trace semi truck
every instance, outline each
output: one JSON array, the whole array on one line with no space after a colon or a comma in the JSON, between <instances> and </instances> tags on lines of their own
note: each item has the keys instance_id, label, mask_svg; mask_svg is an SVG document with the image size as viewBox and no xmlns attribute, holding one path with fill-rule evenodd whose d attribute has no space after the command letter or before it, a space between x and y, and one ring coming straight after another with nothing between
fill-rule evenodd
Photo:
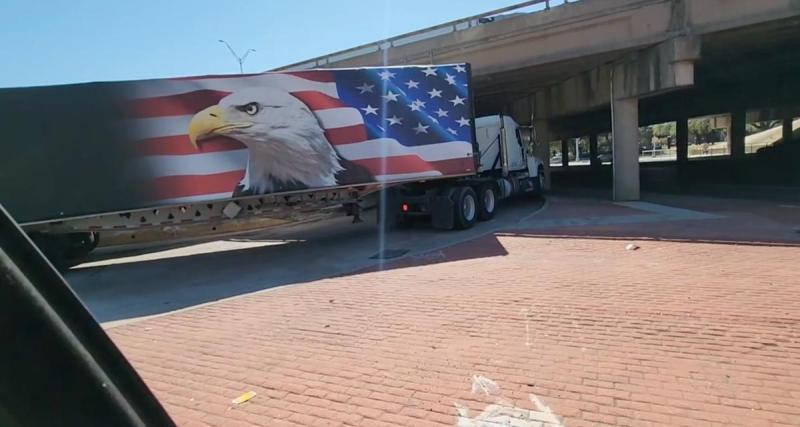
<instances>
[{"instance_id":1,"label":"semi truck","mask_svg":"<svg viewBox=\"0 0 800 427\"><path fill-rule=\"evenodd\" d=\"M374 205L381 226L403 226L418 218L429 218L434 228L467 229L480 220L491 220L498 208L498 201L518 193L541 194L544 185L543 162L532 154L532 142L523 137L522 130L510 117L499 115L475 118L468 63L457 64L310 70L0 89L0 202L48 255L59 259L84 256L107 236L128 235L131 241L151 230L167 231L175 238L188 228L211 234L237 223L258 220L295 221L330 212L342 212L359 221L365 209Z\"/></svg>"}]
</instances>

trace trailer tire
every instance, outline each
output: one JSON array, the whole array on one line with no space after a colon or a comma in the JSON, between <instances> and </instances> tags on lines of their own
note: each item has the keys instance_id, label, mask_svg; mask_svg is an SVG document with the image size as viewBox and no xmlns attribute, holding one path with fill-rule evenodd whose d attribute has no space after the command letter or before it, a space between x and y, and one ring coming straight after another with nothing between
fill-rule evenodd
<instances>
[{"instance_id":1,"label":"trailer tire","mask_svg":"<svg viewBox=\"0 0 800 427\"><path fill-rule=\"evenodd\" d=\"M486 183L479 187L478 196L478 220L485 221L489 220L493 218L497 209L497 192L494 185L490 183Z\"/></svg>"},{"instance_id":2,"label":"trailer tire","mask_svg":"<svg viewBox=\"0 0 800 427\"><path fill-rule=\"evenodd\" d=\"M471 187L457 187L453 192L451 197L454 204L454 221L456 229L467 229L472 227L477 220L478 214L478 205L476 193Z\"/></svg>"}]
</instances>

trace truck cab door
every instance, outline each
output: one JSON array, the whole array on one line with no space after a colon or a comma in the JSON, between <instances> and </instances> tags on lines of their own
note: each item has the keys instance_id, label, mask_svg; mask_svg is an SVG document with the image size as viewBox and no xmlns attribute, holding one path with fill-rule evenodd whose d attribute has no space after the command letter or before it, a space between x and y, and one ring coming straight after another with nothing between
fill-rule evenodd
<instances>
[{"instance_id":1,"label":"truck cab door","mask_svg":"<svg viewBox=\"0 0 800 427\"><path fill-rule=\"evenodd\" d=\"M505 136L504 141L506 146L503 153L507 155L506 164L509 172L525 170L527 166L526 155L522 142L518 126L510 117L503 117L504 123L504 127Z\"/></svg>"}]
</instances>

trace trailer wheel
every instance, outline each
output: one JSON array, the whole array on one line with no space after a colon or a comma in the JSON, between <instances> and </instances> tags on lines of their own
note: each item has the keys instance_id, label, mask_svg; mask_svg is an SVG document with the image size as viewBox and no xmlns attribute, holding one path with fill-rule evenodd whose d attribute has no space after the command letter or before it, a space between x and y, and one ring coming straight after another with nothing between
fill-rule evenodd
<instances>
[{"instance_id":1,"label":"trailer wheel","mask_svg":"<svg viewBox=\"0 0 800 427\"><path fill-rule=\"evenodd\" d=\"M481 186L478 192L478 220L484 221L492 219L495 214L497 206L497 198L494 184L486 183Z\"/></svg>"},{"instance_id":2,"label":"trailer wheel","mask_svg":"<svg viewBox=\"0 0 800 427\"><path fill-rule=\"evenodd\" d=\"M478 205L476 193L471 187L459 187L453 192L454 212L454 221L457 229L467 229L473 226L477 219L478 213Z\"/></svg>"}]
</instances>

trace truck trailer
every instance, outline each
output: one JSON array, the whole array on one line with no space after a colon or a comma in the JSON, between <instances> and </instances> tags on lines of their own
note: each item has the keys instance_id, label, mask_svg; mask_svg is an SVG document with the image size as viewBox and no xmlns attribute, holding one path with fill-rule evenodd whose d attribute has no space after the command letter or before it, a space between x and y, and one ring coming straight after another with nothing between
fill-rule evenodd
<instances>
[{"instance_id":1,"label":"truck trailer","mask_svg":"<svg viewBox=\"0 0 800 427\"><path fill-rule=\"evenodd\" d=\"M76 257L90 252L105 235L127 233L134 237L145 230L181 230L200 225L210 234L227 223L262 218L296 221L321 212L340 211L359 219L363 209L378 199L377 220L384 226L404 225L416 218L430 218L435 228L463 229L494 216L499 200L517 193L541 194L544 168L512 118L500 115L474 118L469 63L439 65L327 69L0 89L0 202L50 257Z\"/></svg>"}]
</instances>

